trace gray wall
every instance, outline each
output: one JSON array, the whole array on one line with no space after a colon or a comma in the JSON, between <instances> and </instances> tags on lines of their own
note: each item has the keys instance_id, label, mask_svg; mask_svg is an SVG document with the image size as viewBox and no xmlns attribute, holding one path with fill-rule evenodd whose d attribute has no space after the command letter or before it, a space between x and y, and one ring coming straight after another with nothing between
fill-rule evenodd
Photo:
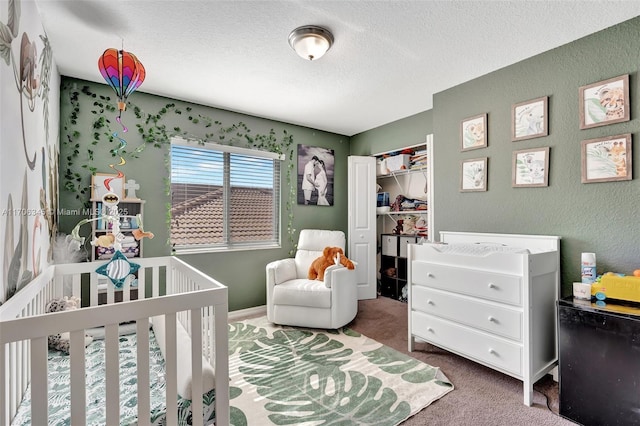
<instances>
[{"instance_id":1,"label":"gray wall","mask_svg":"<svg viewBox=\"0 0 640 426\"><path fill-rule=\"evenodd\" d=\"M571 282L580 280L580 253L585 251L597 253L597 272L615 271L629 274L640 265L640 252L638 224L638 197L640 193L640 172L634 167L635 179L631 181L581 184L581 140L632 132L634 141L633 163L640 163L640 148L637 144L640 103L638 88L638 53L640 49L640 17L619 25L434 95L431 124L426 114L421 129L427 132L431 126L434 136L434 172L435 232L445 230L556 235L561 236L561 261L564 295L571 293ZM631 121L583 130L579 130L578 87L624 74L630 74ZM511 105L545 95L549 96L550 136L512 143L510 134ZM511 188L512 156L513 150L550 146L549 186L540 188ZM410 145L415 136L416 126L411 125L405 129L397 122L353 137L352 153L363 154ZM459 129L461 119L488 112L488 148L460 152ZM488 192L459 193L461 160L488 156Z\"/></svg>"},{"instance_id":2,"label":"gray wall","mask_svg":"<svg viewBox=\"0 0 640 426\"><path fill-rule=\"evenodd\" d=\"M327 207L294 205L294 243L301 228L339 229L347 233L347 157L349 153L348 137L189 103L174 100L135 91L128 99L147 113L155 113L168 103L172 102L182 107L192 106L191 116L202 115L221 122L228 126L241 122L247 125L252 135L269 133L272 128L279 138L284 130L293 135L294 155L298 144L302 144L333 149L335 154L334 183L334 206ZM285 205L289 191L283 170L282 179L282 248L251 251L238 251L179 256L184 260L205 272L229 287L229 310L237 310L266 304L265 281L265 265L270 261L287 257L291 248L287 231L288 216ZM170 201L167 195L166 182L168 171L165 161L168 152L166 147L158 148L147 146L138 158L126 158L127 163L121 168L127 179L134 179L141 185L136 195L145 200L144 229L153 232L156 237L144 240L144 257L170 255L170 248L168 244L167 205ZM89 188L91 180L88 170L79 168L80 163L96 166L99 172L112 173L108 165L118 161L110 155L109 150L116 148L119 144L111 144L103 137L97 145L93 146L93 131L91 127L96 115L91 113L94 99L81 94L77 97L79 101L78 124L72 129L80 131L79 148L81 154L74 169L82 173L82 182ZM114 93L109 86L63 77L61 93L61 141L67 141L65 126L69 127L69 115L74 107L69 99L74 83L78 90L85 86L98 96L111 97L111 103L115 104ZM89 194L79 199L65 189L63 176L67 167L67 155L76 146L61 143L60 168L60 207L71 210L81 208ZM177 126L194 137L202 137L213 129L195 125L188 121L186 112L180 115L170 113L165 115L164 123L169 130ZM131 151L143 143L136 127L138 123L131 104L122 115L122 120L130 131L124 135L127 142L127 150ZM61 215L60 220L61 232L68 233L84 217L75 215ZM115 121L115 113L105 112L104 116L112 122L109 128L113 131L122 131ZM86 155L87 148L94 150L95 161L89 162ZM85 225L80 234L88 238L91 226ZM291 184L296 185L295 174Z\"/></svg>"}]
</instances>

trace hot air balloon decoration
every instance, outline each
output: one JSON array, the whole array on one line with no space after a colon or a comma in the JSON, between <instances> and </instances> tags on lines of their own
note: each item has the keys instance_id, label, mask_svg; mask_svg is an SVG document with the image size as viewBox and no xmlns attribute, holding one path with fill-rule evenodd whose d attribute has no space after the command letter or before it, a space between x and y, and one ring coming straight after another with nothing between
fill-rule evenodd
<instances>
[{"instance_id":1,"label":"hot air balloon decoration","mask_svg":"<svg viewBox=\"0 0 640 426\"><path fill-rule=\"evenodd\" d=\"M135 55L129 52L112 48L105 50L98 60L98 67L102 76L115 92L118 98L118 107L119 111L116 121L123 127L123 134L128 131L127 127L121 122L121 114L126 108L126 103L128 96L138 88L144 80L146 75L145 68ZM126 140L114 132L113 137L120 140L120 146L112 151L113 154L120 157L119 167L127 163L120 153L127 145ZM104 184L108 192L105 196L118 196L111 191L110 182L113 178L104 180ZM109 167L116 171L118 178L124 177L123 172L116 168L116 164L110 164ZM117 208L118 203L116 200L115 204ZM106 202L103 196L103 202Z\"/></svg>"},{"instance_id":2,"label":"hot air balloon decoration","mask_svg":"<svg viewBox=\"0 0 640 426\"><path fill-rule=\"evenodd\" d=\"M105 50L98 61L98 66L102 76L115 92L118 97L119 116L126 108L126 103L127 97L139 87L143 82L146 75L145 68L135 55L129 52L112 48Z\"/></svg>"}]
</instances>

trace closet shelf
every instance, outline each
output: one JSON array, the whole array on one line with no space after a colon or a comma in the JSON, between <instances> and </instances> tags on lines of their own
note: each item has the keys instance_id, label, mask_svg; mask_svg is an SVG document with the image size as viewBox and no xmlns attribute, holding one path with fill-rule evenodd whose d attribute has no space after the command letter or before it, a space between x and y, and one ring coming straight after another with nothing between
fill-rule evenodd
<instances>
[{"instance_id":1,"label":"closet shelf","mask_svg":"<svg viewBox=\"0 0 640 426\"><path fill-rule=\"evenodd\" d=\"M377 215L393 215L414 214L428 214L430 210L426 209L424 210L413 210L393 211L383 212L381 213L377 213Z\"/></svg>"}]
</instances>

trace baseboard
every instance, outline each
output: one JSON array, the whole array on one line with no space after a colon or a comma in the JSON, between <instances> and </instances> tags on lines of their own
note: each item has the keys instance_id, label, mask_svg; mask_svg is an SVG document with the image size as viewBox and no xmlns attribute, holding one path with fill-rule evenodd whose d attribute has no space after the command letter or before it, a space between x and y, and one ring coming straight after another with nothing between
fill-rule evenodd
<instances>
[{"instance_id":1,"label":"baseboard","mask_svg":"<svg viewBox=\"0 0 640 426\"><path fill-rule=\"evenodd\" d=\"M228 312L228 320L233 321L243 318L253 316L262 315L266 315L266 304L265 305L255 307L238 310Z\"/></svg>"}]
</instances>

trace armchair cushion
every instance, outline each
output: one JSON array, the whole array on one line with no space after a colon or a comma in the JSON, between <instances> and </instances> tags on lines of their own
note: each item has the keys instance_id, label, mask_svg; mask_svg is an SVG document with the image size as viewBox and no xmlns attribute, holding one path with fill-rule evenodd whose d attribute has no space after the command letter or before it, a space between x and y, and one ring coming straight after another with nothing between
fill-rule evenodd
<instances>
[{"instance_id":1,"label":"armchair cushion","mask_svg":"<svg viewBox=\"0 0 640 426\"><path fill-rule=\"evenodd\" d=\"M301 306L321 308L331 308L331 290L325 286L324 282L304 278L291 280L276 286L273 291L273 303L276 305L282 305Z\"/></svg>"}]
</instances>

